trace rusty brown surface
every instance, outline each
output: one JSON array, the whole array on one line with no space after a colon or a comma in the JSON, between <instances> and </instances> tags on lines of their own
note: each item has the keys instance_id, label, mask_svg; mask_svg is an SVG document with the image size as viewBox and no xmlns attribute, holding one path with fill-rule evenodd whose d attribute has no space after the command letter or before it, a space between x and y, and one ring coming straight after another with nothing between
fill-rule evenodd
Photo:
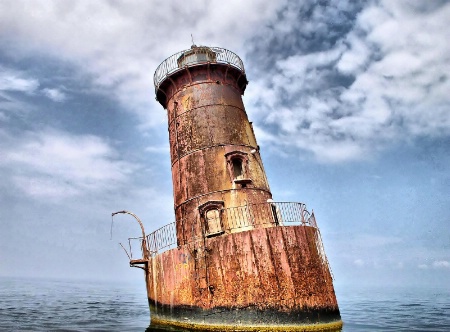
<instances>
[{"instance_id":1,"label":"rusty brown surface","mask_svg":"<svg viewBox=\"0 0 450 332\"><path fill-rule=\"evenodd\" d=\"M176 224L176 233L178 248L154 255L148 259L146 274L147 289L152 316L159 321L178 321L186 315L195 317L194 322L235 324L244 320L247 324L259 323L263 325L319 323L341 321L328 264L324 255L319 232L314 223L288 227L280 225L275 206L270 203L272 197L252 126L248 119L241 97L247 85L246 73L233 66L213 62L185 66L170 74L157 85L157 100L167 109ZM213 227L215 234L208 233L206 213L215 206L222 226ZM240 163L239 172L235 173L237 159ZM229 212L245 212L232 217ZM249 213L250 209L262 211ZM238 221L239 227L232 225Z\"/></svg>"},{"instance_id":2,"label":"rusty brown surface","mask_svg":"<svg viewBox=\"0 0 450 332\"><path fill-rule=\"evenodd\" d=\"M223 201L225 207L232 207L265 202L272 197L252 126L248 119L241 96L245 88L246 80L245 75L233 68L217 63L189 68L172 76L161 84L160 91L164 91L162 102L167 110L169 126L169 134L172 169L172 174L177 232L179 243L185 243L191 238L201 236L200 220L201 218L198 207L210 201ZM245 179L239 182L233 180L230 157L234 153L240 153L244 158Z\"/></svg>"},{"instance_id":3,"label":"rusty brown surface","mask_svg":"<svg viewBox=\"0 0 450 332\"><path fill-rule=\"evenodd\" d=\"M216 308L244 308L251 307L257 310L275 310L281 312L317 310L338 310L337 303L328 266L319 254L320 245L316 228L305 226L290 226L259 229L213 238L162 253L150 260L147 284L150 304L156 308L164 306L181 307L186 306L209 310Z\"/></svg>"}]
</instances>

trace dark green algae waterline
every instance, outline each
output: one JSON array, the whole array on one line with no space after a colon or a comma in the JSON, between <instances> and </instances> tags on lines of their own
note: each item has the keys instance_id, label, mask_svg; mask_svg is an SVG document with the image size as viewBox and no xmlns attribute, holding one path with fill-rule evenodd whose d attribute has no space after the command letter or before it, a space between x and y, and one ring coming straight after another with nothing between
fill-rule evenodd
<instances>
[{"instance_id":1,"label":"dark green algae waterline","mask_svg":"<svg viewBox=\"0 0 450 332\"><path fill-rule=\"evenodd\" d=\"M165 328L169 326L179 330L188 331L215 331L224 332L228 331L232 332L236 331L249 332L261 332L266 331L287 332L302 331L300 332L328 331L335 332L340 330L342 326L342 322L338 310L312 309L306 311L302 310L298 310L287 313L273 309L260 310L254 307L238 308L230 310L230 308L216 308L208 310L195 309L190 307L182 306L168 306L160 304L156 307L152 302L149 303L151 312L158 312L152 318L151 322L153 327ZM166 319L170 316L170 320ZM292 322L295 318L296 322Z\"/></svg>"},{"instance_id":2,"label":"dark green algae waterline","mask_svg":"<svg viewBox=\"0 0 450 332\"><path fill-rule=\"evenodd\" d=\"M150 317L144 282L123 283L119 282L10 278L0 277L0 331L87 331L91 332L112 331L140 332L149 331L189 331L165 327L149 327ZM366 287L335 287L344 326L341 332L391 331L402 332L413 331L446 332L450 331L450 285L443 285L439 287L386 287L381 285Z\"/></svg>"},{"instance_id":3,"label":"dark green algae waterline","mask_svg":"<svg viewBox=\"0 0 450 332\"><path fill-rule=\"evenodd\" d=\"M322 324L312 325L301 327L266 327L231 327L229 326L225 328L220 326L216 326L212 328L204 328L200 329L196 328L183 328L166 325L156 325L149 326L146 330L146 332L155 331L170 331L183 332L206 331L219 331L252 332L267 332L271 331L282 332L290 332L294 331L299 332L342 332L342 327L341 329L342 323L337 321L335 324Z\"/></svg>"}]
</instances>

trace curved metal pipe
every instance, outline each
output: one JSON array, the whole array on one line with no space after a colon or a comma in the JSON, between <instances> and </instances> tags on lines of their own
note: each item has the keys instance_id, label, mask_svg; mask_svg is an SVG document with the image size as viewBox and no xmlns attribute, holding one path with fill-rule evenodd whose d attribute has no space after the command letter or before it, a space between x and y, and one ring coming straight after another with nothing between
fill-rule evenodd
<instances>
[{"instance_id":1,"label":"curved metal pipe","mask_svg":"<svg viewBox=\"0 0 450 332\"><path fill-rule=\"evenodd\" d=\"M143 256L144 259L147 259L149 256L146 240L146 237L144 228L143 224L139 218L134 213L124 210L123 211L119 211L112 213L112 217L113 216L117 214L128 214L132 216L136 219L139 224L141 228L143 240L142 244Z\"/></svg>"}]
</instances>

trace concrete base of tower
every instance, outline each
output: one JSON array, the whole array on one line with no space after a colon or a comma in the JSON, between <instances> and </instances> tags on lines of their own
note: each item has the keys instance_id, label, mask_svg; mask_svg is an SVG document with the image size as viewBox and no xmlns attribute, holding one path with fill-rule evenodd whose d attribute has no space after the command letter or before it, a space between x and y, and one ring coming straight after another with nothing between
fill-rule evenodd
<instances>
[{"instance_id":1,"label":"concrete base of tower","mask_svg":"<svg viewBox=\"0 0 450 332\"><path fill-rule=\"evenodd\" d=\"M151 306L151 323L150 328L163 330L170 327L180 331L306 331L341 331L343 324L340 317L339 310L315 309L307 309L288 312L284 312L274 309L268 309L262 310L251 307L241 308L216 308L213 310L203 310L198 308L186 307L172 307L158 306L158 312L155 312L156 308Z\"/></svg>"}]
</instances>

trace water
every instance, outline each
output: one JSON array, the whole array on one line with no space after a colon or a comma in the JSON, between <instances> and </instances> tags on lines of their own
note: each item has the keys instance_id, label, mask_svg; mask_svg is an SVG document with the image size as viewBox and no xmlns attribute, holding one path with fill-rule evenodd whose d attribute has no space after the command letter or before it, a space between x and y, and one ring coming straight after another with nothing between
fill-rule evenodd
<instances>
[{"instance_id":1,"label":"water","mask_svg":"<svg viewBox=\"0 0 450 332\"><path fill-rule=\"evenodd\" d=\"M149 311L145 291L144 281L133 284L125 283L24 279L0 278L0 331L136 331L145 332L149 323ZM370 331L450 331L450 292L436 289L384 288L375 287L363 289L338 288L338 298L344 325L343 332Z\"/></svg>"},{"instance_id":2,"label":"water","mask_svg":"<svg viewBox=\"0 0 450 332\"><path fill-rule=\"evenodd\" d=\"M344 322L344 332L369 331L421 331L446 332L450 331L450 291L431 287L427 288L385 287L375 286L377 287L367 287L363 289L354 290L347 288L342 290L337 293L342 318Z\"/></svg>"},{"instance_id":3,"label":"water","mask_svg":"<svg viewBox=\"0 0 450 332\"><path fill-rule=\"evenodd\" d=\"M0 278L0 331L136 331L143 332L149 324L149 313L148 304L145 292L144 280L138 285L122 283L28 279L20 279Z\"/></svg>"}]
</instances>

